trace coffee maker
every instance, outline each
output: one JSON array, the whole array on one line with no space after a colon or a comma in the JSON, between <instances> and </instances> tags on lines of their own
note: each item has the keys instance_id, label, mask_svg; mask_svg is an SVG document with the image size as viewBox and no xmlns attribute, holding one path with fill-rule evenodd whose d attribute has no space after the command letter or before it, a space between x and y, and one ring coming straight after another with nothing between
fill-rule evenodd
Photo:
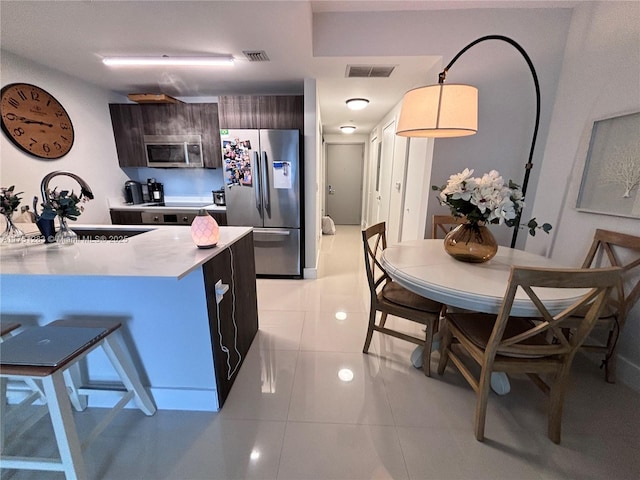
<instances>
[{"instance_id":1,"label":"coffee maker","mask_svg":"<svg viewBox=\"0 0 640 480\"><path fill-rule=\"evenodd\" d=\"M125 183L124 189L125 197L125 202L128 204L141 204L144 202L141 184L135 181L130 180Z\"/></svg>"},{"instance_id":2,"label":"coffee maker","mask_svg":"<svg viewBox=\"0 0 640 480\"><path fill-rule=\"evenodd\" d=\"M150 199L151 202L156 203L164 203L164 192L162 183L156 182L156 178L149 178L147 181L148 190Z\"/></svg>"}]
</instances>

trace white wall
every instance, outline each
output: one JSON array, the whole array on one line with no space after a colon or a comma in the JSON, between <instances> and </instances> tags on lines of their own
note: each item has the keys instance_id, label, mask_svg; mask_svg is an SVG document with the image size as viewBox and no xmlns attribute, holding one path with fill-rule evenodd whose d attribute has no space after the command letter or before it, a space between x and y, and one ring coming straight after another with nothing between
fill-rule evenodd
<instances>
[{"instance_id":1,"label":"white wall","mask_svg":"<svg viewBox=\"0 0 640 480\"><path fill-rule=\"evenodd\" d=\"M640 236L640 220L577 211L575 207L589 142L593 121L621 114L640 110L640 2L593 2L586 2L576 7L570 28L560 80L544 154L533 215L553 224L552 236L539 235L527 241L526 248L573 265L581 265L596 228L602 228ZM640 305L636 305L627 321L620 343L618 378L640 390Z\"/></svg>"},{"instance_id":2,"label":"white wall","mask_svg":"<svg viewBox=\"0 0 640 480\"><path fill-rule=\"evenodd\" d=\"M123 98L69 76L33 63L2 50L2 85L18 82L32 83L48 91L63 105L69 114L75 129L75 140L71 151L59 160L38 159L20 150L3 135L0 136L0 185L5 186L15 185L18 191L24 191L22 205L31 205L33 196L40 196L40 181L47 173L57 170L69 170L87 181L96 198L85 204L85 212L78 218L78 223L110 223L107 198L122 197L122 188L127 177L118 164L108 106L109 102L124 102ZM67 177L56 177L51 182L50 187L72 188L79 192L79 185Z\"/></svg>"},{"instance_id":3,"label":"white wall","mask_svg":"<svg viewBox=\"0 0 640 480\"><path fill-rule=\"evenodd\" d=\"M321 238L321 207L319 179L321 179L320 160L322 156L321 133L321 126L320 111L317 96L317 88L315 79L304 79L304 156L304 189L305 229L305 262L303 274L304 278L317 278L319 246Z\"/></svg>"}]
</instances>

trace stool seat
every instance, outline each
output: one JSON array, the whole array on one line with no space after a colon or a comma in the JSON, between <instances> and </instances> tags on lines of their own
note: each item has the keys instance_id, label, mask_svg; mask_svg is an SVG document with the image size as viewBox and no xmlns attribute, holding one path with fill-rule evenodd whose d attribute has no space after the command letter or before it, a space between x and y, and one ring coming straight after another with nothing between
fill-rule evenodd
<instances>
[{"instance_id":1,"label":"stool seat","mask_svg":"<svg viewBox=\"0 0 640 480\"><path fill-rule=\"evenodd\" d=\"M3 347L0 351L0 371L8 375L18 375L38 377L43 377L51 374L60 369L64 368L107 335L116 329L108 330L104 328L75 327L66 331L50 324L43 327L29 328L22 333L5 340Z\"/></svg>"},{"instance_id":2,"label":"stool seat","mask_svg":"<svg viewBox=\"0 0 640 480\"><path fill-rule=\"evenodd\" d=\"M43 395L52 423L61 459L1 455L2 468L56 471L63 471L68 479L86 478L82 449L101 432L122 408L132 399L145 414L154 415L156 408L140 381L138 373L123 347L120 322L106 321L57 320L43 327L34 327L4 340L3 345L9 352L12 344L19 346L43 333L50 342L65 342L59 361L54 360L51 364L42 364L31 348L27 351L33 355L32 363L22 355L10 356L0 352L0 377L4 383L8 378L26 381L40 380L43 387ZM79 386L79 363L92 351L98 347L102 348L120 377L125 389L121 398L104 421L97 425L81 445L76 431L71 408L71 403L79 410L86 408L86 395L99 389L86 385ZM24 401L12 409L2 408L2 425L13 412L8 410L27 408ZM72 341L72 330L86 334L81 341ZM23 432L19 429L11 435L16 437ZM36 422L32 419L26 419L30 427ZM4 445L4 431L2 438Z\"/></svg>"}]
</instances>

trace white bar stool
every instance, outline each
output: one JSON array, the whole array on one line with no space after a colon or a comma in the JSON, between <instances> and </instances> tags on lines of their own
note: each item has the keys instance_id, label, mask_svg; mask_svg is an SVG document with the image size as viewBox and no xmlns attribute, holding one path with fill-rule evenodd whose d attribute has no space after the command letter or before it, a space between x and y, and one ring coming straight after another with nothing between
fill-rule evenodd
<instances>
[{"instance_id":1,"label":"white bar stool","mask_svg":"<svg viewBox=\"0 0 640 480\"><path fill-rule=\"evenodd\" d=\"M0 354L0 379L38 380L42 382L47 409L50 415L61 459L1 455L1 468L53 471L63 471L68 479L87 479L82 451L113 419L118 412L133 398L137 407L147 415L153 415L157 408L141 383L137 372L124 349L120 331L121 323L110 321L88 323L75 320L57 320L43 327L34 327L12 337L5 339ZM125 386L122 397L103 420L93 430L81 444L76 430L64 376L71 368L76 368L89 352L101 346ZM38 348L23 349L23 344L34 341L48 344L63 344L57 360L46 366L36 358ZM72 395L88 395L92 392L102 390L89 385L83 385L73 391ZM12 415L12 409L2 408L2 424ZM26 430L19 427L7 440L6 445ZM27 351L26 360L18 357L24 356ZM14 358L9 358L13 349ZM36 423L28 419L30 425ZM38 340L42 334L44 339Z\"/></svg>"}]
</instances>

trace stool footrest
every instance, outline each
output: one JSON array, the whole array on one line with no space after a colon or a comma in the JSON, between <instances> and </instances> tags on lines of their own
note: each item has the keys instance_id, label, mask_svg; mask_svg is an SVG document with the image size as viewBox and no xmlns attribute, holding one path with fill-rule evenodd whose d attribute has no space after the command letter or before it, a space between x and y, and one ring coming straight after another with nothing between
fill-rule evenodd
<instances>
[{"instance_id":1,"label":"stool footrest","mask_svg":"<svg viewBox=\"0 0 640 480\"><path fill-rule=\"evenodd\" d=\"M6 409L3 417L3 421L5 422L9 421L20 412L26 408L30 406L37 400L42 396L37 392L32 392L23 399L18 403L10 407L6 406L2 407Z\"/></svg>"},{"instance_id":2,"label":"stool footrest","mask_svg":"<svg viewBox=\"0 0 640 480\"><path fill-rule=\"evenodd\" d=\"M24 422L17 428L9 432L5 432L4 443L9 444L26 432L32 427L41 419L47 415L48 409L46 405L41 405L37 407L37 411L30 415L28 419ZM10 412L6 415L8 416L14 412Z\"/></svg>"},{"instance_id":3,"label":"stool footrest","mask_svg":"<svg viewBox=\"0 0 640 480\"><path fill-rule=\"evenodd\" d=\"M64 471L65 469L61 460L45 458L33 457L7 456L3 455L0 458L3 469L23 469L45 471Z\"/></svg>"}]
</instances>

